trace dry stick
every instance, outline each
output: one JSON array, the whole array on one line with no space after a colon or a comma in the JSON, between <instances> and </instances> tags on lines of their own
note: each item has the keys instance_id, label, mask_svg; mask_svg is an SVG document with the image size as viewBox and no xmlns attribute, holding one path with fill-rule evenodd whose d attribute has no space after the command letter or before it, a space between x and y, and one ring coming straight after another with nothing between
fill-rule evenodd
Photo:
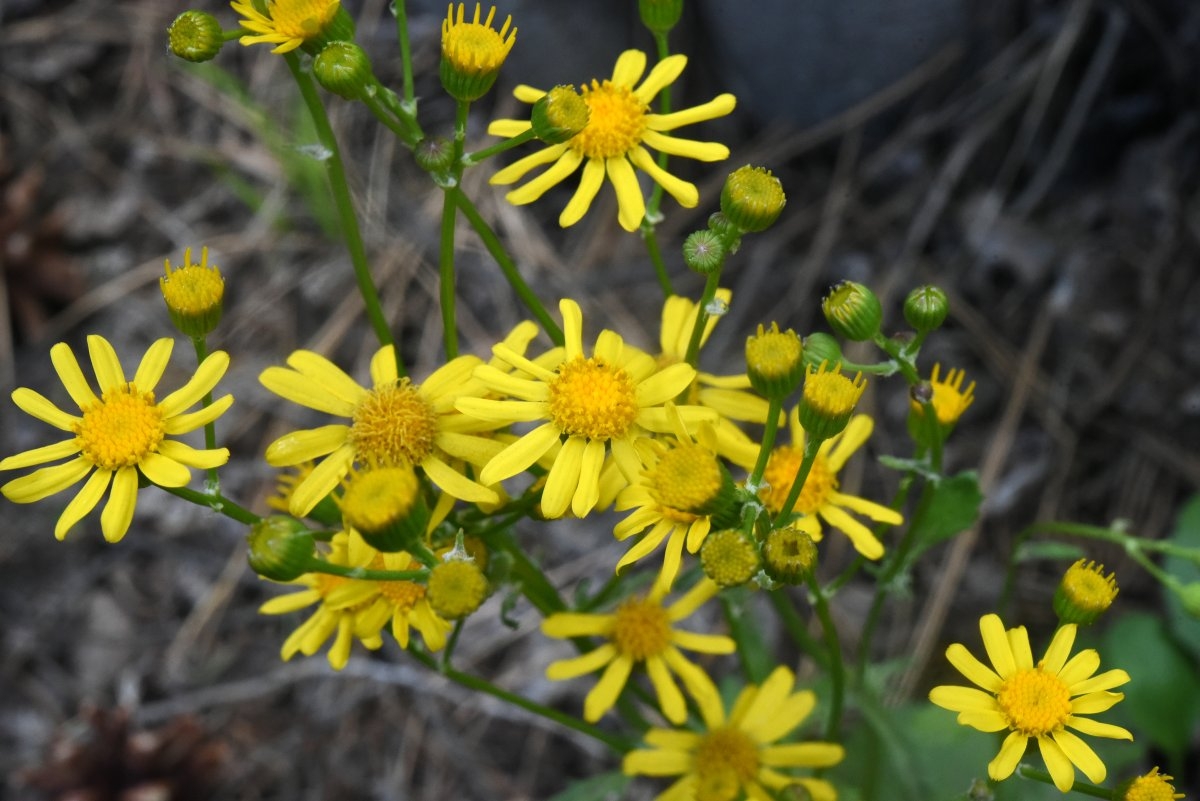
<instances>
[{"instance_id":1,"label":"dry stick","mask_svg":"<svg viewBox=\"0 0 1200 801\"><path fill-rule=\"evenodd\" d=\"M1128 24L1126 15L1119 9L1110 7L1107 11L1104 31L1099 45L1095 50L1083 79L1061 124L1048 154L1040 163L1029 184L1012 205L1012 211L1021 216L1028 215L1036 208L1060 173L1068 158L1071 150L1082 129L1087 113L1104 81L1114 60L1120 43Z\"/></svg>"},{"instance_id":2,"label":"dry stick","mask_svg":"<svg viewBox=\"0 0 1200 801\"><path fill-rule=\"evenodd\" d=\"M933 594L926 602L919 617L921 623L908 649L912 659L898 686L889 699L893 703L909 697L923 674L931 652L937 641L979 536L980 522L957 538L937 572L938 580ZM1003 416L986 450L986 455L980 470L979 483L985 497L998 478L1007 460L1017 429L1033 390L1039 363L1058 312L1058 302L1053 292L1042 305L1028 339Z\"/></svg>"},{"instance_id":3,"label":"dry stick","mask_svg":"<svg viewBox=\"0 0 1200 801\"><path fill-rule=\"evenodd\" d=\"M195 663L195 646L207 626L220 615L228 604L240 580L247 572L245 543L239 541L232 550L220 574L210 586L202 602L197 604L184 620L165 652L163 661L165 674L169 682L186 683L189 657Z\"/></svg>"}]
</instances>

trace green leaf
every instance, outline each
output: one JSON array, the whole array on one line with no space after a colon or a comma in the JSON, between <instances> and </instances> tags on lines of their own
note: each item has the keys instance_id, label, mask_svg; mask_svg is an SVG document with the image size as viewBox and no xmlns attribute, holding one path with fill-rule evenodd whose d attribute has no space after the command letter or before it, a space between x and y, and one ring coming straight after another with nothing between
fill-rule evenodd
<instances>
[{"instance_id":1,"label":"green leaf","mask_svg":"<svg viewBox=\"0 0 1200 801\"><path fill-rule=\"evenodd\" d=\"M1189 651L1194 659L1200 660L1200 620L1186 613L1176 593L1168 592L1166 596L1169 628L1180 644ZM1200 495L1194 497L1180 510L1174 531L1169 541L1179 546L1200 550ZM1200 580L1200 568L1193 562L1183 558L1173 556L1165 559L1163 565L1165 570L1180 580L1183 585Z\"/></svg>"},{"instance_id":2,"label":"green leaf","mask_svg":"<svg viewBox=\"0 0 1200 801\"><path fill-rule=\"evenodd\" d=\"M618 801L626 796L626 790L632 778L619 771L612 771L585 779L573 782L569 788L562 792L553 796L549 801Z\"/></svg>"},{"instance_id":3,"label":"green leaf","mask_svg":"<svg viewBox=\"0 0 1200 801\"><path fill-rule=\"evenodd\" d=\"M973 471L965 471L956 475L945 478L931 485L932 496L923 513L913 521L913 548L910 558L914 558L925 550L956 535L972 526L977 519L983 498L978 482L977 474Z\"/></svg>"},{"instance_id":4,"label":"green leaf","mask_svg":"<svg viewBox=\"0 0 1200 801\"><path fill-rule=\"evenodd\" d=\"M1165 623L1157 616L1139 612L1123 615L1104 635L1105 667L1123 668L1130 674L1130 682L1117 689L1126 696L1118 706L1128 718L1137 738L1147 738L1168 754L1172 769L1179 769L1200 718L1200 678L1196 673L1193 660L1180 649L1172 639Z\"/></svg>"}]
</instances>

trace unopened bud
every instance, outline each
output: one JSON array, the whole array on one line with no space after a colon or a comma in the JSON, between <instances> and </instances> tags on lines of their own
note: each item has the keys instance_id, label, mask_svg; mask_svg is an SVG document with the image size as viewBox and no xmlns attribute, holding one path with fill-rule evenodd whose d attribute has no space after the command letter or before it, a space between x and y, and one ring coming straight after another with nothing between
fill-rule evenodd
<instances>
[{"instance_id":1,"label":"unopened bud","mask_svg":"<svg viewBox=\"0 0 1200 801\"><path fill-rule=\"evenodd\" d=\"M780 181L767 169L746 165L729 174L722 190L720 202L722 212L730 222L743 232L760 232L770 227L778 218L784 207L786 200Z\"/></svg>"},{"instance_id":2,"label":"unopened bud","mask_svg":"<svg viewBox=\"0 0 1200 801\"><path fill-rule=\"evenodd\" d=\"M837 335L852 341L863 341L870 340L879 332L882 320L882 308L879 299L868 287L854 281L843 281L833 287L822 303L822 309L828 323Z\"/></svg>"},{"instance_id":3,"label":"unopened bud","mask_svg":"<svg viewBox=\"0 0 1200 801\"><path fill-rule=\"evenodd\" d=\"M347 100L358 100L366 97L369 88L375 81L370 62L364 50L352 41L334 41L325 46L313 61L313 74L319 84L327 90Z\"/></svg>"},{"instance_id":4,"label":"unopened bud","mask_svg":"<svg viewBox=\"0 0 1200 801\"><path fill-rule=\"evenodd\" d=\"M562 144L572 139L587 126L590 116L590 109L581 95L572 86L560 85L551 89L534 104L531 113L531 122L533 130L538 139L550 145Z\"/></svg>"},{"instance_id":5,"label":"unopened bud","mask_svg":"<svg viewBox=\"0 0 1200 801\"><path fill-rule=\"evenodd\" d=\"M272 516L263 519L252 526L248 538L248 550L247 557L251 568L259 575L275 581L285 582L294 580L308 572L314 560L314 537L298 520L284 516Z\"/></svg>"},{"instance_id":6,"label":"unopened bud","mask_svg":"<svg viewBox=\"0 0 1200 801\"><path fill-rule=\"evenodd\" d=\"M179 15L168 28L168 45L171 53L187 61L198 63L210 60L218 54L224 43L222 27L218 21L212 14L198 10L188 10Z\"/></svg>"}]
</instances>

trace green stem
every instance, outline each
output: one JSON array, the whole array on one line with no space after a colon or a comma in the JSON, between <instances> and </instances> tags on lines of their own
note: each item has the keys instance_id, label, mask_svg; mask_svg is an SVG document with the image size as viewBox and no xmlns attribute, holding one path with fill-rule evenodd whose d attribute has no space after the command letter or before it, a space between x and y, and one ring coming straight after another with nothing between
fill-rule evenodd
<instances>
[{"instance_id":1,"label":"green stem","mask_svg":"<svg viewBox=\"0 0 1200 801\"><path fill-rule=\"evenodd\" d=\"M806 439L803 459L791 487L788 495L779 513L775 519L775 527L781 527L788 521L818 454L821 441L812 437Z\"/></svg>"},{"instance_id":2,"label":"green stem","mask_svg":"<svg viewBox=\"0 0 1200 801\"><path fill-rule=\"evenodd\" d=\"M650 198L647 204L646 218L649 222L650 235L653 236L654 228L661 216L659 211L664 193L663 187L659 183L654 182ZM657 58L659 62L667 58L670 54L668 39L668 34L664 32L656 32L654 36L656 45ZM663 115L671 114L672 104L671 87L667 85L660 91L658 101L658 114ZM664 152L658 152L657 163L660 169L666 172L670 157ZM646 236L646 228L643 226L643 236ZM668 292L668 296L674 293Z\"/></svg>"},{"instance_id":3,"label":"green stem","mask_svg":"<svg viewBox=\"0 0 1200 801\"><path fill-rule=\"evenodd\" d=\"M253 525L261 521L260 517L222 495L219 491L210 493L197 491L186 487L164 487L156 485L168 493L197 505L209 508L216 512L236 521L249 525Z\"/></svg>"},{"instance_id":4,"label":"green stem","mask_svg":"<svg viewBox=\"0 0 1200 801\"><path fill-rule=\"evenodd\" d=\"M380 570L372 570L360 567L334 564L314 557L306 567L306 572L330 574L347 578L371 581L389 582L394 581L423 581L428 578L429 570L410 570L402 571Z\"/></svg>"},{"instance_id":5,"label":"green stem","mask_svg":"<svg viewBox=\"0 0 1200 801\"><path fill-rule=\"evenodd\" d=\"M697 314L686 353L685 362L695 368L698 363L698 353L709 316L707 309L715 297L720 282L721 270L717 268L707 276L705 287L697 307Z\"/></svg>"},{"instance_id":6,"label":"green stem","mask_svg":"<svg viewBox=\"0 0 1200 801\"><path fill-rule=\"evenodd\" d=\"M825 649L809 633L803 621L800 617L790 599L782 589L776 589L767 594L786 631L798 647L813 658L824 671L829 669L830 661Z\"/></svg>"},{"instance_id":7,"label":"green stem","mask_svg":"<svg viewBox=\"0 0 1200 801\"><path fill-rule=\"evenodd\" d=\"M647 215L642 224L640 230L641 235L646 247L665 298L669 297L675 294L658 242L656 231L656 225L650 221L651 217ZM656 191L661 191L660 187L656 185Z\"/></svg>"},{"instance_id":8,"label":"green stem","mask_svg":"<svg viewBox=\"0 0 1200 801\"><path fill-rule=\"evenodd\" d=\"M1035 524L1020 532L1016 541L1019 542L1036 533L1056 533L1095 539L1120 545L1131 558L1138 562L1145 570L1170 589L1177 590L1181 584L1177 578L1163 570L1146 555L1147 551L1160 552L1168 555L1196 561L1198 556L1196 550L1157 540L1146 540L1130 535L1123 531L1083 524L1056 521Z\"/></svg>"},{"instance_id":9,"label":"green stem","mask_svg":"<svg viewBox=\"0 0 1200 801\"><path fill-rule=\"evenodd\" d=\"M780 396L769 398L769 406L768 415L764 425L762 440L758 457L750 477L745 483L751 487L753 492L757 492L773 448L778 428L778 419L782 410L784 397Z\"/></svg>"},{"instance_id":10,"label":"green stem","mask_svg":"<svg viewBox=\"0 0 1200 801\"><path fill-rule=\"evenodd\" d=\"M320 143L329 153L324 163L358 286L366 308L368 318L381 346L393 346L398 376L408 375L385 317L369 267L364 246L337 141L311 75L300 68L299 60L295 52L285 53L285 60L296 82L313 121Z\"/></svg>"},{"instance_id":11,"label":"green stem","mask_svg":"<svg viewBox=\"0 0 1200 801\"><path fill-rule=\"evenodd\" d=\"M460 191L455 195L459 208L480 237L489 253L497 263L509 284L522 302L538 321L547 335L556 346L560 346L565 342L563 333L537 296L522 277L515 263L504 248L498 237L465 194Z\"/></svg>"},{"instance_id":12,"label":"green stem","mask_svg":"<svg viewBox=\"0 0 1200 801\"><path fill-rule=\"evenodd\" d=\"M205 336L190 337L196 354L198 366L203 363L209 354ZM204 425L204 434L205 448L211 450L216 449L215 421L210 421ZM220 487L218 469L214 467L207 470L207 476L206 489L213 493L219 493ZM210 390L201 399L202 408L207 408L212 405L213 395Z\"/></svg>"},{"instance_id":13,"label":"green stem","mask_svg":"<svg viewBox=\"0 0 1200 801\"><path fill-rule=\"evenodd\" d=\"M404 104L409 107L410 114L415 117L415 107L414 76L406 8L406 0L391 0L391 8L396 20L397 37L401 55Z\"/></svg>"},{"instance_id":14,"label":"green stem","mask_svg":"<svg viewBox=\"0 0 1200 801\"><path fill-rule=\"evenodd\" d=\"M420 138L419 130L415 128L415 122L404 114L402 109L399 105L386 102L392 95L391 90L376 84L376 92L367 94L361 99L376 118L380 122L388 128L410 149L416 145Z\"/></svg>"},{"instance_id":15,"label":"green stem","mask_svg":"<svg viewBox=\"0 0 1200 801\"><path fill-rule=\"evenodd\" d=\"M529 129L515 136L480 150L465 154L462 161L464 165L468 167L476 165L498 154L533 140L537 138L533 130Z\"/></svg>"},{"instance_id":16,"label":"green stem","mask_svg":"<svg viewBox=\"0 0 1200 801\"><path fill-rule=\"evenodd\" d=\"M458 356L458 341L456 323L455 231L458 205L455 197L461 192L460 187L463 168L462 161L470 102L459 100L457 104L452 156L452 173L444 192L440 241L440 301L443 325L443 339L448 360Z\"/></svg>"},{"instance_id":17,"label":"green stem","mask_svg":"<svg viewBox=\"0 0 1200 801\"><path fill-rule=\"evenodd\" d=\"M1112 800L1113 796L1112 790L1101 787L1083 781L1075 780L1070 791L1093 797ZM1047 771L1022 763L1015 769L1015 774L1024 778L1051 785L1055 784L1053 778Z\"/></svg>"},{"instance_id":18,"label":"green stem","mask_svg":"<svg viewBox=\"0 0 1200 801\"><path fill-rule=\"evenodd\" d=\"M831 683L830 709L823 739L837 742L840 727L845 693L845 671L840 643L836 628L830 612L828 602L814 574L810 574L807 581L813 600L814 608L822 625L829 662L828 667Z\"/></svg>"},{"instance_id":19,"label":"green stem","mask_svg":"<svg viewBox=\"0 0 1200 801\"><path fill-rule=\"evenodd\" d=\"M627 742L577 718L552 708L537 703L529 699L499 687L479 677L448 667L440 667L432 657L421 651L410 647L409 653L427 667L462 686L491 696L595 739L619 754L625 754L635 746Z\"/></svg>"}]
</instances>

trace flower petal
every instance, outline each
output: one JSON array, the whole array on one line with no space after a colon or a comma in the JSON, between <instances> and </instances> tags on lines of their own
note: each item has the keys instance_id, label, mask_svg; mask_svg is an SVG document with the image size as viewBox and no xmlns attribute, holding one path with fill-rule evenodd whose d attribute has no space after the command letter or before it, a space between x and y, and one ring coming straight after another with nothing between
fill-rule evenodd
<instances>
[{"instance_id":1,"label":"flower petal","mask_svg":"<svg viewBox=\"0 0 1200 801\"><path fill-rule=\"evenodd\" d=\"M542 513L547 518L552 519L560 517L566 512L578 487L584 454L588 441L582 437L570 436L556 457L547 477L541 500Z\"/></svg>"},{"instance_id":2,"label":"flower petal","mask_svg":"<svg viewBox=\"0 0 1200 801\"><path fill-rule=\"evenodd\" d=\"M642 103L649 105L663 88L673 83L681 74L687 63L687 57L680 54L665 57L655 65L642 83L633 93Z\"/></svg>"},{"instance_id":3,"label":"flower petal","mask_svg":"<svg viewBox=\"0 0 1200 801\"><path fill-rule=\"evenodd\" d=\"M1099 757L1089 745L1071 732L1064 729L1060 729L1050 735L1073 765L1077 767L1092 783L1099 784L1104 782L1107 774L1105 765Z\"/></svg>"},{"instance_id":4,"label":"flower petal","mask_svg":"<svg viewBox=\"0 0 1200 801\"><path fill-rule=\"evenodd\" d=\"M694 184L679 178L661 168L645 148L638 145L628 153L629 158L635 166L647 174L673 197L683 208L693 208L698 205L699 197L698 190Z\"/></svg>"},{"instance_id":5,"label":"flower petal","mask_svg":"<svg viewBox=\"0 0 1200 801\"><path fill-rule=\"evenodd\" d=\"M1069 657L1077 629L1072 624L1067 632L1067 626L1060 627L1055 633L1050 644L1047 648L1042 661L1044 669L1049 673L1056 674L1061 672Z\"/></svg>"},{"instance_id":6,"label":"flower petal","mask_svg":"<svg viewBox=\"0 0 1200 801\"><path fill-rule=\"evenodd\" d=\"M572 513L579 518L585 517L596 505L599 499L599 488L600 474L606 455L606 444L599 440L588 440L583 451L581 465L576 488L571 503Z\"/></svg>"},{"instance_id":7,"label":"flower petal","mask_svg":"<svg viewBox=\"0 0 1200 801\"><path fill-rule=\"evenodd\" d=\"M212 391L225 373L229 365L229 355L222 351L214 351L207 356L190 380L181 388L163 399L158 405L165 417L173 417L201 400L203 396Z\"/></svg>"},{"instance_id":8,"label":"flower petal","mask_svg":"<svg viewBox=\"0 0 1200 801\"><path fill-rule=\"evenodd\" d=\"M941 685L932 688L929 694L929 700L937 706L956 712L973 711L995 711L998 707L994 696L975 688L952 685Z\"/></svg>"},{"instance_id":9,"label":"flower petal","mask_svg":"<svg viewBox=\"0 0 1200 801\"><path fill-rule=\"evenodd\" d=\"M632 89L644 73L647 59L646 55L642 50L630 49L622 52L617 59L612 76L612 83L619 86Z\"/></svg>"},{"instance_id":10,"label":"flower petal","mask_svg":"<svg viewBox=\"0 0 1200 801\"><path fill-rule=\"evenodd\" d=\"M209 405L195 412L182 414L164 420L164 433L172 436L191 432L215 420L222 414L229 409L233 402L233 395L225 395Z\"/></svg>"},{"instance_id":11,"label":"flower petal","mask_svg":"<svg viewBox=\"0 0 1200 801\"><path fill-rule=\"evenodd\" d=\"M112 345L104 337L97 335L88 335L87 342L91 362L101 391L106 392L115 387L121 386L126 383L125 376L118 357Z\"/></svg>"},{"instance_id":12,"label":"flower petal","mask_svg":"<svg viewBox=\"0 0 1200 801\"><path fill-rule=\"evenodd\" d=\"M1059 791L1064 793L1069 792L1073 785L1075 777L1074 768L1070 760L1057 743L1049 737L1043 736L1037 738L1040 751L1054 784Z\"/></svg>"},{"instance_id":13,"label":"flower petal","mask_svg":"<svg viewBox=\"0 0 1200 801\"><path fill-rule=\"evenodd\" d=\"M480 472L479 479L482 484L491 485L522 472L544 455L559 441L560 431L554 423L546 423L529 432L523 436L489 461Z\"/></svg>"},{"instance_id":14,"label":"flower petal","mask_svg":"<svg viewBox=\"0 0 1200 801\"><path fill-rule=\"evenodd\" d=\"M147 479L154 484L164 487L183 487L191 480L191 472L186 466L160 453L147 453L138 464L138 468Z\"/></svg>"},{"instance_id":15,"label":"flower petal","mask_svg":"<svg viewBox=\"0 0 1200 801\"><path fill-rule=\"evenodd\" d=\"M352 462L354 452L351 446L347 445L339 448L322 461L294 488L289 503L289 512L296 517L304 517L324 498L333 491L349 470Z\"/></svg>"},{"instance_id":16,"label":"flower petal","mask_svg":"<svg viewBox=\"0 0 1200 801\"><path fill-rule=\"evenodd\" d=\"M54 535L60 541L64 539L69 530L93 510L109 486L113 473L107 470L97 470L89 479L64 510L56 524Z\"/></svg>"},{"instance_id":17,"label":"flower petal","mask_svg":"<svg viewBox=\"0 0 1200 801\"><path fill-rule=\"evenodd\" d=\"M584 719L591 724L595 722L614 706L625 685L632 668L632 660L626 656L617 656L607 667L597 683L585 698L584 711Z\"/></svg>"},{"instance_id":18,"label":"flower petal","mask_svg":"<svg viewBox=\"0 0 1200 801\"><path fill-rule=\"evenodd\" d=\"M694 368L684 362L667 366L637 385L636 392L638 405L643 408L660 405L676 397L689 387L696 374Z\"/></svg>"},{"instance_id":19,"label":"flower petal","mask_svg":"<svg viewBox=\"0 0 1200 801\"><path fill-rule=\"evenodd\" d=\"M227 448L208 449L197 449L177 440L165 440L158 446L158 453L163 456L188 467L200 469L209 469L225 465L229 458L229 452Z\"/></svg>"},{"instance_id":20,"label":"flower petal","mask_svg":"<svg viewBox=\"0 0 1200 801\"><path fill-rule=\"evenodd\" d=\"M72 399L80 409L85 409L99 400L85 378L73 352L67 344L59 342L50 349L51 361L65 388Z\"/></svg>"},{"instance_id":21,"label":"flower petal","mask_svg":"<svg viewBox=\"0 0 1200 801\"><path fill-rule=\"evenodd\" d=\"M567 638L583 636L607 636L611 633L615 619L612 614L579 613L569 612L559 612L549 615L541 624L541 632L547 636L557 638Z\"/></svg>"},{"instance_id":22,"label":"flower petal","mask_svg":"<svg viewBox=\"0 0 1200 801\"><path fill-rule=\"evenodd\" d=\"M582 312L577 302L569 298L560 299L559 308L563 321L564 341L564 361L569 361L583 356L582 335Z\"/></svg>"},{"instance_id":23,"label":"flower petal","mask_svg":"<svg viewBox=\"0 0 1200 801\"><path fill-rule=\"evenodd\" d=\"M1110 689L1124 684L1130 681L1128 673L1123 670L1117 669L1107 671L1084 681L1069 685L1072 694L1082 695Z\"/></svg>"},{"instance_id":24,"label":"flower petal","mask_svg":"<svg viewBox=\"0 0 1200 801\"><path fill-rule=\"evenodd\" d=\"M1134 737L1130 732L1122 727L1081 717L1069 716L1067 720L1066 725L1086 735L1131 741Z\"/></svg>"},{"instance_id":25,"label":"flower petal","mask_svg":"<svg viewBox=\"0 0 1200 801\"><path fill-rule=\"evenodd\" d=\"M175 340L168 338L160 338L154 342L146 352L135 374L133 381L139 391L150 392L154 390L162 376L168 364Z\"/></svg>"},{"instance_id":26,"label":"flower petal","mask_svg":"<svg viewBox=\"0 0 1200 801\"><path fill-rule=\"evenodd\" d=\"M659 707L668 720L678 725L686 721L687 715L687 707L683 695L671 675L662 657L658 655L647 658L645 667L657 697Z\"/></svg>"},{"instance_id":27,"label":"flower petal","mask_svg":"<svg viewBox=\"0 0 1200 801\"><path fill-rule=\"evenodd\" d=\"M342 424L335 424L313 429L295 431L281 436L269 445L266 451L265 458L268 464L274 467L291 466L326 455L340 448L349 448L353 453L353 447L348 444L350 427Z\"/></svg>"},{"instance_id":28,"label":"flower petal","mask_svg":"<svg viewBox=\"0 0 1200 801\"><path fill-rule=\"evenodd\" d=\"M946 657L957 670L975 684L992 693L998 692L1002 683L1001 678L992 670L986 666L976 658L962 644L954 643L946 649Z\"/></svg>"},{"instance_id":29,"label":"flower petal","mask_svg":"<svg viewBox=\"0 0 1200 801\"><path fill-rule=\"evenodd\" d=\"M1002 622L998 615L988 614L981 618L979 625L985 649L992 664L998 675L1003 679L1012 675L1016 670L1015 661L1007 635Z\"/></svg>"},{"instance_id":30,"label":"flower petal","mask_svg":"<svg viewBox=\"0 0 1200 801\"><path fill-rule=\"evenodd\" d=\"M875 521L891 525L900 525L903 521L903 516L897 511L891 508L869 500L835 491L831 491L827 496L829 502L864 515Z\"/></svg>"},{"instance_id":31,"label":"flower petal","mask_svg":"<svg viewBox=\"0 0 1200 801\"><path fill-rule=\"evenodd\" d=\"M49 400L32 389L21 387L13 391L11 395L13 402L23 411L37 419L61 430L70 432L74 430L74 425L79 422L82 418L64 412Z\"/></svg>"},{"instance_id":32,"label":"flower petal","mask_svg":"<svg viewBox=\"0 0 1200 801\"><path fill-rule=\"evenodd\" d=\"M131 523L135 509L138 486L138 473L134 467L122 467L115 472L108 500L101 515L101 528L105 540L111 543L119 542L126 534Z\"/></svg>"},{"instance_id":33,"label":"flower petal","mask_svg":"<svg viewBox=\"0 0 1200 801\"><path fill-rule=\"evenodd\" d=\"M37 448L7 457L0 461L0 470L7 470L18 469L34 465L43 464L80 453L80 447L75 439L70 439Z\"/></svg>"},{"instance_id":34,"label":"flower petal","mask_svg":"<svg viewBox=\"0 0 1200 801\"><path fill-rule=\"evenodd\" d=\"M762 764L772 767L828 767L840 763L845 755L845 749L841 745L823 742L806 742L770 746L759 751Z\"/></svg>"},{"instance_id":35,"label":"flower petal","mask_svg":"<svg viewBox=\"0 0 1200 801\"><path fill-rule=\"evenodd\" d=\"M526 156L499 170L488 180L491 185L508 185L518 181L529 172L535 168L559 160L569 149L567 143L550 146ZM530 126L527 121L523 127L527 130ZM489 127L489 133L497 133Z\"/></svg>"},{"instance_id":36,"label":"flower petal","mask_svg":"<svg viewBox=\"0 0 1200 801\"><path fill-rule=\"evenodd\" d=\"M1086 649L1078 653L1067 662L1059 672L1059 677L1071 690L1091 678L1100 665L1100 657L1096 649ZM1080 691L1080 694L1095 690L1108 688L1091 687Z\"/></svg>"},{"instance_id":37,"label":"flower petal","mask_svg":"<svg viewBox=\"0 0 1200 801\"><path fill-rule=\"evenodd\" d=\"M473 503L498 503L500 499L496 492L468 478L435 456L430 456L421 463L421 468L436 487L451 496Z\"/></svg>"},{"instance_id":38,"label":"flower petal","mask_svg":"<svg viewBox=\"0 0 1200 801\"><path fill-rule=\"evenodd\" d=\"M616 648L610 642L605 644L591 651L577 657L556 661L549 664L545 673L546 677L551 680L567 680L595 672L613 660L617 654Z\"/></svg>"},{"instance_id":39,"label":"flower petal","mask_svg":"<svg viewBox=\"0 0 1200 801\"><path fill-rule=\"evenodd\" d=\"M879 560L883 555L885 550L883 545L867 527L838 507L831 504L826 504L819 509L819 515L832 525L848 536L855 548L863 557L873 560Z\"/></svg>"},{"instance_id":40,"label":"flower petal","mask_svg":"<svg viewBox=\"0 0 1200 801\"><path fill-rule=\"evenodd\" d=\"M675 137L652 130L644 130L642 137L643 144L666 154L708 162L723 160L729 157L729 148L723 144L712 142L702 142Z\"/></svg>"},{"instance_id":41,"label":"flower petal","mask_svg":"<svg viewBox=\"0 0 1200 801\"><path fill-rule=\"evenodd\" d=\"M684 619L692 614L702 605L716 595L720 588L714 582L707 578L701 578L692 588L666 608L668 619L673 623Z\"/></svg>"},{"instance_id":42,"label":"flower petal","mask_svg":"<svg viewBox=\"0 0 1200 801\"><path fill-rule=\"evenodd\" d=\"M680 648L700 653L715 654L730 654L736 652L736 642L726 635L674 630L671 636L672 643Z\"/></svg>"},{"instance_id":43,"label":"flower petal","mask_svg":"<svg viewBox=\"0 0 1200 801\"><path fill-rule=\"evenodd\" d=\"M1005 739L998 754L988 765L988 776L995 781L1002 781L1011 775L1024 755L1028 741L1028 736L1014 730Z\"/></svg>"},{"instance_id":44,"label":"flower petal","mask_svg":"<svg viewBox=\"0 0 1200 801\"><path fill-rule=\"evenodd\" d=\"M839 472L846 462L867 440L873 432L874 422L870 415L860 414L852 416L846 427L829 445L829 449L825 454L827 467L835 473Z\"/></svg>"},{"instance_id":45,"label":"flower petal","mask_svg":"<svg viewBox=\"0 0 1200 801\"><path fill-rule=\"evenodd\" d=\"M692 124L728 115L736 106L736 97L728 93L724 93L703 104L667 114L650 114L646 116L645 121L648 128L652 131L660 132L669 131Z\"/></svg>"},{"instance_id":46,"label":"flower petal","mask_svg":"<svg viewBox=\"0 0 1200 801\"><path fill-rule=\"evenodd\" d=\"M554 164L537 176L520 187L510 191L505 196L508 201L514 205L525 205L538 199L548 190L562 181L576 170L583 161L583 156L571 150L566 150Z\"/></svg>"},{"instance_id":47,"label":"flower petal","mask_svg":"<svg viewBox=\"0 0 1200 801\"><path fill-rule=\"evenodd\" d=\"M618 222L627 231L631 232L637 230L645 216L645 200L632 165L624 154L604 160L606 173L615 191L618 204Z\"/></svg>"},{"instance_id":48,"label":"flower petal","mask_svg":"<svg viewBox=\"0 0 1200 801\"><path fill-rule=\"evenodd\" d=\"M373 355L370 361L369 370L374 387L393 386L399 379L398 367L396 363L395 345L385 345L377 350Z\"/></svg>"},{"instance_id":49,"label":"flower petal","mask_svg":"<svg viewBox=\"0 0 1200 801\"><path fill-rule=\"evenodd\" d=\"M646 750L629 751L623 759L622 770L626 775L639 775L663 777L688 773L692 770L693 756L690 752L682 750L666 750L662 749ZM651 733L661 731L657 729L650 729ZM663 799L664 794L658 797L658 801Z\"/></svg>"},{"instance_id":50,"label":"flower petal","mask_svg":"<svg viewBox=\"0 0 1200 801\"><path fill-rule=\"evenodd\" d=\"M584 164L582 174L576 190L561 213L558 220L560 227L569 227L579 221L590 208L603 183L605 175L604 161L600 159L588 159Z\"/></svg>"},{"instance_id":51,"label":"flower petal","mask_svg":"<svg viewBox=\"0 0 1200 801\"><path fill-rule=\"evenodd\" d=\"M1027 629L1021 625L1006 632L1013 655L1016 668L1021 671L1033 669L1034 665Z\"/></svg>"}]
</instances>

